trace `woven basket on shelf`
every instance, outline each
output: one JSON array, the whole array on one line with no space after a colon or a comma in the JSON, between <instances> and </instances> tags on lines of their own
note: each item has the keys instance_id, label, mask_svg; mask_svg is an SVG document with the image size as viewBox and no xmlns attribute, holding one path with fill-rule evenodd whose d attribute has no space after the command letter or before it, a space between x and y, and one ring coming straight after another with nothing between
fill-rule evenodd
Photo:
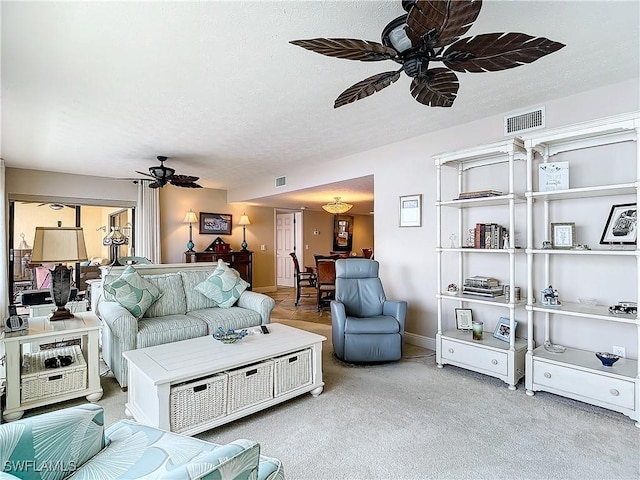
<instances>
[{"instance_id":1,"label":"woven basket on shelf","mask_svg":"<svg viewBox=\"0 0 640 480\"><path fill-rule=\"evenodd\" d=\"M170 431L179 433L209 421L226 415L226 409L228 375L221 373L211 376L179 384L171 387L170 396Z\"/></svg>"},{"instance_id":2,"label":"woven basket on shelf","mask_svg":"<svg viewBox=\"0 0 640 480\"><path fill-rule=\"evenodd\" d=\"M67 347L50 349L37 352L24 354L21 379L21 402L37 400L60 394L87 389L87 365L79 346L74 345ZM45 368L45 359L69 354L73 360L70 366L55 368Z\"/></svg>"},{"instance_id":3,"label":"woven basket on shelf","mask_svg":"<svg viewBox=\"0 0 640 480\"><path fill-rule=\"evenodd\" d=\"M311 384L312 380L311 361L311 349L307 349L302 351L280 357L274 359L275 364L274 379L274 396L277 397L297 388Z\"/></svg>"},{"instance_id":4,"label":"woven basket on shelf","mask_svg":"<svg viewBox=\"0 0 640 480\"><path fill-rule=\"evenodd\" d=\"M228 403L227 408L229 414L273 398L273 376L274 364L273 360L268 360L263 362L236 370L228 371L229 379Z\"/></svg>"}]
</instances>

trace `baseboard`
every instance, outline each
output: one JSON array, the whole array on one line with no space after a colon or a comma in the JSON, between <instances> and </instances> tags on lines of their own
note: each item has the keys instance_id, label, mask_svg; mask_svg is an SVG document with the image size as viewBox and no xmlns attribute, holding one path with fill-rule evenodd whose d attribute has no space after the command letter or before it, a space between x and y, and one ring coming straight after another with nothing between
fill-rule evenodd
<instances>
[{"instance_id":1,"label":"baseboard","mask_svg":"<svg viewBox=\"0 0 640 480\"><path fill-rule=\"evenodd\" d=\"M406 343L435 351L436 345L435 338L432 338L407 332L405 332L404 337Z\"/></svg>"},{"instance_id":2,"label":"baseboard","mask_svg":"<svg viewBox=\"0 0 640 480\"><path fill-rule=\"evenodd\" d=\"M276 292L277 290L277 286L273 285L275 286L270 286L254 288L252 291L259 293L267 293Z\"/></svg>"}]
</instances>

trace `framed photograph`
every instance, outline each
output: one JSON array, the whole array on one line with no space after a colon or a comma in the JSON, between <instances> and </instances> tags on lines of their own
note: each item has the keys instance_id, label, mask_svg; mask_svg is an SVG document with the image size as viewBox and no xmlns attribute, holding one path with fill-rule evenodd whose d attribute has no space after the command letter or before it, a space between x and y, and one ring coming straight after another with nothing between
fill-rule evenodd
<instances>
[{"instance_id":1,"label":"framed photograph","mask_svg":"<svg viewBox=\"0 0 640 480\"><path fill-rule=\"evenodd\" d=\"M221 214L200 212L199 217L199 234L231 235L232 223L232 214Z\"/></svg>"},{"instance_id":2,"label":"framed photograph","mask_svg":"<svg viewBox=\"0 0 640 480\"><path fill-rule=\"evenodd\" d=\"M422 194L415 194L417 195L400 196L400 218L399 227L420 227L422 218Z\"/></svg>"},{"instance_id":3,"label":"framed photograph","mask_svg":"<svg viewBox=\"0 0 640 480\"><path fill-rule=\"evenodd\" d=\"M553 249L572 249L576 244L576 234L575 223L551 223L551 243Z\"/></svg>"},{"instance_id":4,"label":"framed photograph","mask_svg":"<svg viewBox=\"0 0 640 480\"><path fill-rule=\"evenodd\" d=\"M456 308L455 311L457 329L462 330L472 330L472 322L473 321L472 314L472 310L464 308Z\"/></svg>"},{"instance_id":5,"label":"framed photograph","mask_svg":"<svg viewBox=\"0 0 640 480\"><path fill-rule=\"evenodd\" d=\"M600 244L622 244L635 245L637 241L637 205L634 203L613 205L606 223L600 242Z\"/></svg>"},{"instance_id":6,"label":"framed photograph","mask_svg":"<svg viewBox=\"0 0 640 480\"><path fill-rule=\"evenodd\" d=\"M510 320L505 317L500 317L493 334L494 337L505 342L509 342L510 330ZM518 322L514 320L514 329L517 329Z\"/></svg>"}]
</instances>

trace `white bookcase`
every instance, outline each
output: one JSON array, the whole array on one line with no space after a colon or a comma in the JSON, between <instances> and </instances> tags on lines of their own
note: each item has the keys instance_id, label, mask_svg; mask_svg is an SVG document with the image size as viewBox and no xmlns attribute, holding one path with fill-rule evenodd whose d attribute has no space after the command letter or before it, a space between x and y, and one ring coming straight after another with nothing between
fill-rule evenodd
<instances>
[{"instance_id":1,"label":"white bookcase","mask_svg":"<svg viewBox=\"0 0 640 480\"><path fill-rule=\"evenodd\" d=\"M527 158L527 183L525 196L527 201L527 316L526 391L529 396L536 391L546 391L623 413L638 422L640 407L640 372L637 359L623 358L611 367L603 367L594 351L611 351L612 345L637 345L636 353L640 348L640 323L636 314L611 314L607 307L623 300L637 301L640 296L640 254L637 245L600 245L600 237L604 224L601 214L615 204L640 203L640 158L638 142L640 115L637 112L561 128L539 131L523 137ZM577 244L587 245L590 249L542 249L542 242L550 240L549 225L554 222L571 222L571 216L582 214L581 223L576 223ZM553 191L540 191L536 181L540 162L554 162L569 160L570 185L568 189ZM559 290L561 305L552 307L540 305L541 290L551 285ZM566 351L557 354L545 348L543 342L564 346ZM578 301L582 290L585 297L598 297L596 305L586 305ZM596 281L612 283L593 292ZM611 176L606 174L606 164L611 163ZM624 291L625 298L618 298L618 291Z\"/></svg>"},{"instance_id":2,"label":"white bookcase","mask_svg":"<svg viewBox=\"0 0 640 480\"><path fill-rule=\"evenodd\" d=\"M526 340L516 337L515 310L525 302L515 302L516 257L524 255L524 249L516 248L516 232L522 233L526 225L524 213L525 171L516 176L516 163L524 169L526 156L523 143L518 139L510 139L501 142L434 156L437 173L436 205L437 305L436 361L439 368L449 364L502 379L512 391L525 372ZM470 248L466 243L467 231L480 221L484 223L496 222L508 228L509 238L505 248L495 249ZM474 275L493 276L510 286L510 302L503 296L488 298L461 293L464 279ZM455 308L472 308L474 319L483 321L485 329L482 340L473 340L471 331L456 329ZM493 337L493 328L501 317L509 318L510 330L508 343ZM495 196L457 200L460 192L494 189L503 194ZM453 295L446 290L449 283L456 283L461 291ZM503 274L501 279L493 270L499 266ZM523 214L516 216L518 203ZM480 317L475 313L481 311Z\"/></svg>"}]
</instances>

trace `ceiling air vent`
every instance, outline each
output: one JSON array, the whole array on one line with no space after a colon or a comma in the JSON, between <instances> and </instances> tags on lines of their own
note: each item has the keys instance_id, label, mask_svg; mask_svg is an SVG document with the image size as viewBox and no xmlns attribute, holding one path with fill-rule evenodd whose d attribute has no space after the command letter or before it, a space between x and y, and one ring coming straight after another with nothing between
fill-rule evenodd
<instances>
[{"instance_id":1,"label":"ceiling air vent","mask_svg":"<svg viewBox=\"0 0 640 480\"><path fill-rule=\"evenodd\" d=\"M286 185L286 176L281 176L283 177L277 177L275 180L275 187L281 187Z\"/></svg>"},{"instance_id":2,"label":"ceiling air vent","mask_svg":"<svg viewBox=\"0 0 640 480\"><path fill-rule=\"evenodd\" d=\"M511 115L504 117L504 135L507 136L545 127L545 107L539 107L529 111Z\"/></svg>"}]
</instances>

